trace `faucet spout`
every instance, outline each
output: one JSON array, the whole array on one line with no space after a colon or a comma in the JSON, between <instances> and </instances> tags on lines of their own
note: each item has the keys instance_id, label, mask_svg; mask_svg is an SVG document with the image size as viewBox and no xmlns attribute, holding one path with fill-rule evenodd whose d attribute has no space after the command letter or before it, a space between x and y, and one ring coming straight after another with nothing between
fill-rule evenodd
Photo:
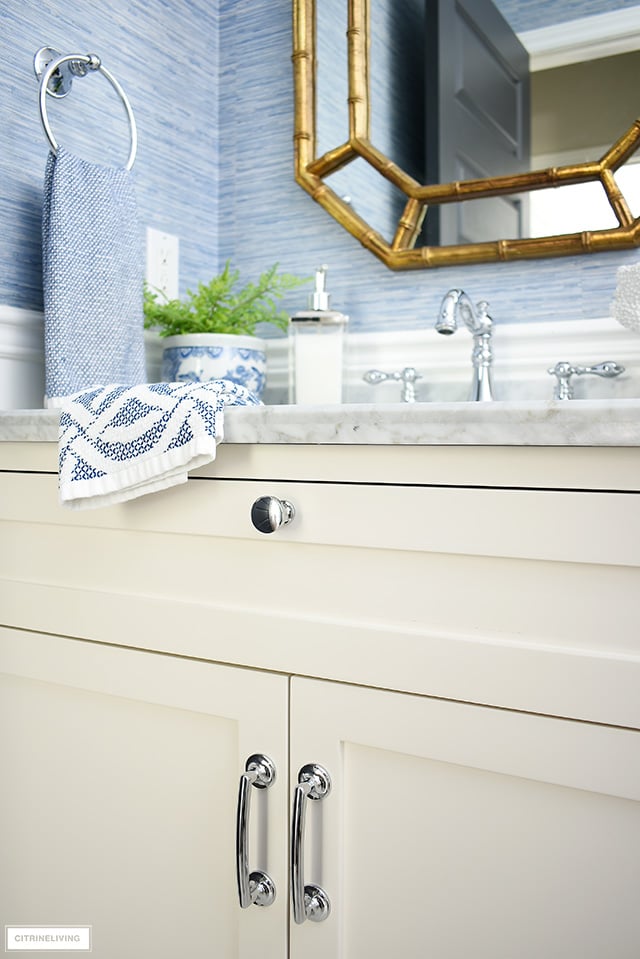
<instances>
[{"instance_id":1,"label":"faucet spout","mask_svg":"<svg viewBox=\"0 0 640 959\"><path fill-rule=\"evenodd\" d=\"M455 288L448 291L443 298L435 328L439 334L450 335L456 332L459 318L473 336L472 362L473 374L470 400L475 401L493 401L492 367L493 359L491 339L493 322L488 312L489 304L485 301L479 301L476 306L462 289Z\"/></svg>"}]
</instances>

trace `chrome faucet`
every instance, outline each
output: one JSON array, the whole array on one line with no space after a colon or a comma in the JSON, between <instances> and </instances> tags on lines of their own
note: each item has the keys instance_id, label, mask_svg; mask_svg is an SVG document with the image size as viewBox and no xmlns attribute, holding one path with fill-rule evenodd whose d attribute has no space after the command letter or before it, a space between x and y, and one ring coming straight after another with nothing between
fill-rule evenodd
<instances>
[{"instance_id":1,"label":"chrome faucet","mask_svg":"<svg viewBox=\"0 0 640 959\"><path fill-rule=\"evenodd\" d=\"M456 331L459 316L473 337L472 363L473 367L473 378L470 399L474 401L493 401L492 369L493 357L491 338L493 322L488 313L489 304L485 301L481 301L475 306L464 291L460 289L450 289L443 298L435 328L440 334L451 335Z\"/></svg>"}]
</instances>

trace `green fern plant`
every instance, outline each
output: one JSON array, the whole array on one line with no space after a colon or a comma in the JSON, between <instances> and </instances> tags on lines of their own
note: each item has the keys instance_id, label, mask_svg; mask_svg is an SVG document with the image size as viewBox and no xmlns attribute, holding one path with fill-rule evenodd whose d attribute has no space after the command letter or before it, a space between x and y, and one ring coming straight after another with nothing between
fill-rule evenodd
<instances>
[{"instance_id":1,"label":"green fern plant","mask_svg":"<svg viewBox=\"0 0 640 959\"><path fill-rule=\"evenodd\" d=\"M143 305L145 328L157 330L161 337L189 334L212 333L255 335L258 324L269 323L285 332L288 324L288 315L278 307L278 300L288 291L308 282L308 278L302 278L286 273L277 274L278 263L263 272L255 283L249 282L239 286L240 278L239 270L232 270L228 260L223 271L206 284L199 283L196 291L187 290L186 298L162 301L154 291L145 284Z\"/></svg>"}]
</instances>

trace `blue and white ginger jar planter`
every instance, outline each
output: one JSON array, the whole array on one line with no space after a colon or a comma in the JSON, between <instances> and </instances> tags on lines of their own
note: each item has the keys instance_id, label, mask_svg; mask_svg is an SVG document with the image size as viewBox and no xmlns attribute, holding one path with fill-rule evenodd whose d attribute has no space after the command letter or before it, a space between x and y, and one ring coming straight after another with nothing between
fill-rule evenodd
<instances>
[{"instance_id":1,"label":"blue and white ginger jar planter","mask_svg":"<svg viewBox=\"0 0 640 959\"><path fill-rule=\"evenodd\" d=\"M266 342L258 337L227 334L183 334L163 339L162 378L164 382L203 382L218 379L226 379L245 387L260 399L266 383Z\"/></svg>"}]
</instances>

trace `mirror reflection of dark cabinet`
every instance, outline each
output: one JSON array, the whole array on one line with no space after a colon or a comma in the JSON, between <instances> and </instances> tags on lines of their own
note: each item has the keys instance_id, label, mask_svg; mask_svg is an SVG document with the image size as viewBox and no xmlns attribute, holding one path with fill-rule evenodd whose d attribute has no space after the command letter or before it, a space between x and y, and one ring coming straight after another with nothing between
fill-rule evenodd
<instances>
[{"instance_id":1,"label":"mirror reflection of dark cabinet","mask_svg":"<svg viewBox=\"0 0 640 959\"><path fill-rule=\"evenodd\" d=\"M426 0L425 55L425 182L431 184L478 179L527 172L530 166L530 90L528 53L491 0ZM480 242L499 237L515 239L528 235L527 195L512 195L430 207L419 244L444 245Z\"/></svg>"}]
</instances>

